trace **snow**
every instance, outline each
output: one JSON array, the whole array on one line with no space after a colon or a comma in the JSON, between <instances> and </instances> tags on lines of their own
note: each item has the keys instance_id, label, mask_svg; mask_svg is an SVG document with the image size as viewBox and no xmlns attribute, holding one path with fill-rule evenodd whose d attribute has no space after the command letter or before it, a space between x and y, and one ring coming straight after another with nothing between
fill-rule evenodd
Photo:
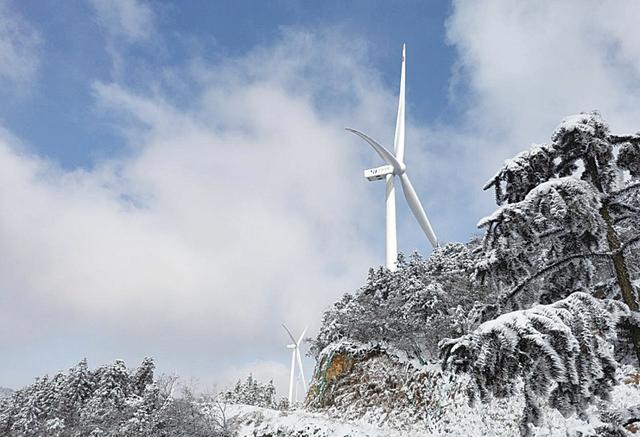
<instances>
[{"instance_id":1,"label":"snow","mask_svg":"<svg viewBox=\"0 0 640 437\"><path fill-rule=\"evenodd\" d=\"M243 405L228 406L227 414L240 424L237 430L238 437L255 437L277 435L292 435L320 437L381 437L420 436L425 434L421 432L403 431L385 427L379 427L363 421L348 421L332 418L324 414L307 412L303 410L296 410L287 412Z\"/></svg>"},{"instance_id":2,"label":"snow","mask_svg":"<svg viewBox=\"0 0 640 437\"><path fill-rule=\"evenodd\" d=\"M556 128L554 132L557 133L561 131L569 132L575 130L584 131L593 135L595 131L594 127L589 124L590 119L592 119L594 115L585 113L579 113L581 114L576 114L565 117Z\"/></svg>"},{"instance_id":3,"label":"snow","mask_svg":"<svg viewBox=\"0 0 640 437\"><path fill-rule=\"evenodd\" d=\"M471 437L492 436L515 437L520 435L518 422L524 403L523 396L519 393L510 398L480 403L470 407L465 396L451 396L442 410L443 414L420 423L413 424L408 430L375 425L365 420L348 420L332 417L324 413L309 412L301 409L290 411L281 411L243 405L233 405L227 407L226 413L237 426L238 437L265 437L271 435L310 437L357 437L466 436ZM596 435L595 428L604 424L599 417L600 413L597 405L589 408L586 420L582 420L574 415L565 418L556 410L543 406L543 425L534 428L534 435L541 437L559 437L583 435ZM633 367L626 367L619 370L617 376L620 384L615 387L612 393L611 405L617 410L640 405L640 387L631 376L637 375ZM451 385L444 384L439 390L447 391ZM456 383L464 382L464 377Z\"/></svg>"}]
</instances>

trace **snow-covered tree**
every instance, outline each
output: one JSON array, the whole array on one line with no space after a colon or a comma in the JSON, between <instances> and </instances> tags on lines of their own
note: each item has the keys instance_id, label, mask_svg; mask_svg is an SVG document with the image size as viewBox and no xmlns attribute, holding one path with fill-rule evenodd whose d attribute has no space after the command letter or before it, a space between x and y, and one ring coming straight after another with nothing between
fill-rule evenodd
<instances>
[{"instance_id":1,"label":"snow-covered tree","mask_svg":"<svg viewBox=\"0 0 640 437\"><path fill-rule=\"evenodd\" d=\"M468 244L453 243L437 249L427 261L415 252L407 261L401 254L398 263L398 270L393 272L383 267L370 270L366 284L353 294L347 294L325 312L318 336L311 341L311 352L316 356L328 345L343 339L348 339L363 343L383 343L403 351L414 357L426 360L437 357L437 345L439 340L448 336L463 335L474 322L467 316L477 301L487 302L487 288L473 284L472 279L473 267L476 263L473 252L478 243L473 241Z\"/></svg>"},{"instance_id":2,"label":"snow-covered tree","mask_svg":"<svg viewBox=\"0 0 640 437\"><path fill-rule=\"evenodd\" d=\"M634 248L640 240L638 229L640 213L638 173L640 151L640 135L622 136L613 135L597 111L565 118L555 131L549 144L537 145L509 160L484 188L494 187L500 210L480 222L478 226L486 230L481 259L477 267L477 279L490 281L497 288L503 290L503 303L520 308L539 302L553 302L582 287L594 289L596 281L606 288L603 295L620 297L633 312L639 309L631 274L638 271L631 267L627 259L638 259ZM631 326L630 331L637 355L640 360L640 329Z\"/></svg>"},{"instance_id":3,"label":"snow-covered tree","mask_svg":"<svg viewBox=\"0 0 640 437\"><path fill-rule=\"evenodd\" d=\"M51 378L47 377L37 379L35 383L15 392L9 397L0 398L0 435L10 437L31 437L50 436L59 437L92 436L115 437L165 437L183 435L198 437L219 437L231 435L215 399L197 397L190 393L177 400L172 395L174 380L168 384L158 384L153 375L154 364L152 359L146 357L142 364L132 371L128 371L122 360L95 370L89 370L85 359L66 374L60 373ZM271 385L266 385L265 392L270 393Z\"/></svg>"},{"instance_id":4,"label":"snow-covered tree","mask_svg":"<svg viewBox=\"0 0 640 437\"><path fill-rule=\"evenodd\" d=\"M152 384L154 380L154 375L155 365L153 359L145 357L143 361L140 365L135 371L131 377L131 388L132 392L141 397L144 393L146 388Z\"/></svg>"},{"instance_id":5,"label":"snow-covered tree","mask_svg":"<svg viewBox=\"0 0 640 437\"><path fill-rule=\"evenodd\" d=\"M509 292L505 297L510 299L525 290L539 295L531 296L518 304L525 307L533 302L558 300L582 286L591 285L594 274L593 259L605 256L608 248L606 225L599 212L601 205L600 195L587 183L568 176L542 183L533 189L519 202L504 205L492 215L479 222L478 226L487 230L483 244L484 256L477 265L476 275L479 279L490 278L498 289L509 288Z\"/></svg>"},{"instance_id":6,"label":"snow-covered tree","mask_svg":"<svg viewBox=\"0 0 640 437\"><path fill-rule=\"evenodd\" d=\"M94 390L94 383L93 376L88 367L86 359L84 359L79 363L70 369L66 377L66 381L62 386L60 393L60 413L69 427L79 422L79 415L82 405L91 397Z\"/></svg>"},{"instance_id":7,"label":"snow-covered tree","mask_svg":"<svg viewBox=\"0 0 640 437\"><path fill-rule=\"evenodd\" d=\"M616 325L630 314L628 308L619 301L597 299L586 293L577 292L564 299L549 305L539 305L531 309L511 312L484 323L471 333L456 339L443 341L441 345L443 365L459 372L464 371L472 375L474 383L467 390L472 401L477 397L485 401L489 396L504 397L512 395L521 387L525 400L525 408L521 423L522 435L529 435L529 424L540 425L540 403L545 401L566 416L574 413L583 414L588 406L598 399L608 399L609 393L615 382L616 363L611 342L616 336Z\"/></svg>"},{"instance_id":8,"label":"snow-covered tree","mask_svg":"<svg viewBox=\"0 0 640 437\"><path fill-rule=\"evenodd\" d=\"M245 381L238 380L232 391L225 392L222 396L222 400L227 403L232 404L242 404L262 407L267 408L276 408L277 404L275 387L272 380L267 383L261 383L254 378L250 373Z\"/></svg>"}]
</instances>

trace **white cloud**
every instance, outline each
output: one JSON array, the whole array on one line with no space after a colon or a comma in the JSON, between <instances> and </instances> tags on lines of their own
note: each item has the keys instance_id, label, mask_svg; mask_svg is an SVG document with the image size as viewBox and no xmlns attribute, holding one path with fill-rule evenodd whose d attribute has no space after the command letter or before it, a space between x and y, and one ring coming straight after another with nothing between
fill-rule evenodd
<instances>
[{"instance_id":1,"label":"white cloud","mask_svg":"<svg viewBox=\"0 0 640 437\"><path fill-rule=\"evenodd\" d=\"M457 182L446 189L459 207L457 215L469 218L469 225L494 208L492 195L478 196L483 183L494 174L503 161L531 144L549 141L552 131L565 115L598 109L616 132L634 132L640 129L640 33L635 19L640 15L640 3L633 1L609 3L594 1L540 1L518 2L499 0L484 2L456 1L446 26L448 39L458 53L451 84L453 101L465 115L464 120L452 126L434 126L429 133L428 149L437 151L438 155L430 158L443 162L434 171Z\"/></svg>"},{"instance_id":2,"label":"white cloud","mask_svg":"<svg viewBox=\"0 0 640 437\"><path fill-rule=\"evenodd\" d=\"M531 2L494 1L490 2L456 2L454 12L447 25L449 39L456 46L463 75L459 79L463 91L471 91L472 95L468 109L468 116L473 128L505 134L508 140L522 142L509 147L524 147L530 142L547 140L552 130L565 115L598 108L617 130L637 129L640 112L638 101L640 94L640 29L634 24L640 12L640 3L633 1L622 1L611 4L595 1Z\"/></svg>"},{"instance_id":3,"label":"white cloud","mask_svg":"<svg viewBox=\"0 0 640 437\"><path fill-rule=\"evenodd\" d=\"M180 108L158 90L151 96L114 83L95 83L94 90L99 107L124 129L132 147L127 157L97 164L93 170L66 171L16 148L12 139L0 140L0 246L3 252L0 270L1 307L0 321L13 329L0 329L0 341L6 345L34 342L76 326L79 331L93 330L121 342L120 351L135 344L152 355L166 354L166 347L183 357L183 362L200 359L211 363L204 381L216 380L209 373L232 362L235 367L247 357L267 361L280 356L287 362L286 336L279 323L286 322L297 331L307 324L317 327L323 309L341 294L360 285L370 265L375 264L382 252L372 249L369 234L373 218L368 212L373 202L361 177L361 152L369 156L368 150L345 132L339 115L349 109L354 123L374 124L391 132L393 119L379 120L380 105L392 99L370 74L360 71L362 54L346 54L331 40L290 31L273 49L263 48L239 59L198 68L202 93L187 107ZM319 102L315 93L322 84L350 108ZM338 76L354 84L355 93L339 86Z\"/></svg>"},{"instance_id":4,"label":"white cloud","mask_svg":"<svg viewBox=\"0 0 640 437\"><path fill-rule=\"evenodd\" d=\"M130 76L136 76L129 69L134 62L132 57L126 55L132 46L157 46L162 40L156 29L156 16L149 3L144 0L91 0L96 20L106 33L105 40L105 49L111 60L112 65L111 74L117 80L123 80Z\"/></svg>"},{"instance_id":5,"label":"white cloud","mask_svg":"<svg viewBox=\"0 0 640 437\"><path fill-rule=\"evenodd\" d=\"M37 73L40 62L39 54L41 43L41 37L31 24L11 8L7 0L0 0L0 83L3 87L26 86L32 80Z\"/></svg>"},{"instance_id":6,"label":"white cloud","mask_svg":"<svg viewBox=\"0 0 640 437\"><path fill-rule=\"evenodd\" d=\"M130 43L141 42L149 40L155 32L154 23L154 13L147 3L139 0L90 0L95 11L98 22L104 27L111 37L118 38Z\"/></svg>"}]
</instances>

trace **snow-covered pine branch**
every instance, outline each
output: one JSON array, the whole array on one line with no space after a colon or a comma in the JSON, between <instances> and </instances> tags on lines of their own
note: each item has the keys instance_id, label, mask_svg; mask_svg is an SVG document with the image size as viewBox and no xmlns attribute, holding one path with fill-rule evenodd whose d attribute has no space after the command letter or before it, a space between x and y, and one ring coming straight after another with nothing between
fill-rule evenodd
<instances>
[{"instance_id":1,"label":"snow-covered pine branch","mask_svg":"<svg viewBox=\"0 0 640 437\"><path fill-rule=\"evenodd\" d=\"M620 136L610 134L609 127L598 112L582 113L566 117L561 122L552 135L550 144L535 144L528 150L521 152L513 158L506 160L503 166L489 182L483 186L485 190L493 187L496 191L496 203L500 205L507 203L514 203L522 201L528 193L540 184L554 178L572 175L595 184L602 193L611 193L617 190L618 171L628 171L633 179L640 177L640 135ZM592 170L587 168L587 161L595 166ZM617 159L614 151L617 147Z\"/></svg>"},{"instance_id":2,"label":"snow-covered pine branch","mask_svg":"<svg viewBox=\"0 0 640 437\"><path fill-rule=\"evenodd\" d=\"M607 252L605 253L586 253L571 255L560 260L543 268L536 273L528 277L514 287L509 290L501 296L500 300L502 305L512 299L526 287L536 280L543 277L547 274L560 271L564 267L573 263L577 260L592 260L598 258L608 259L612 254Z\"/></svg>"},{"instance_id":3,"label":"snow-covered pine branch","mask_svg":"<svg viewBox=\"0 0 640 437\"><path fill-rule=\"evenodd\" d=\"M476 277L482 282L487 276L500 288L511 288L508 296L514 297L513 286L519 291L539 276L541 271L555 276L553 281L547 280L545 293L564 298L563 293L589 284L593 270L590 254L607 251L606 226L599 212L601 205L600 196L589 183L569 177L565 177L542 183L532 190L519 202L504 205L493 214L481 220L477 226L487 230L482 244L483 255L476 267ZM536 302L539 296L534 296Z\"/></svg>"},{"instance_id":4,"label":"snow-covered pine branch","mask_svg":"<svg viewBox=\"0 0 640 437\"><path fill-rule=\"evenodd\" d=\"M535 188L539 184L548 180L554 175L554 167L555 151L547 145L534 145L528 150L522 152L511 159L506 160L503 166L494 177L487 182L483 188L485 190L494 187L496 195L496 202L499 206L505 203L511 203L518 202L524 199L528 192Z\"/></svg>"},{"instance_id":5,"label":"snow-covered pine branch","mask_svg":"<svg viewBox=\"0 0 640 437\"><path fill-rule=\"evenodd\" d=\"M628 317L629 311L625 305L616 300L599 300L585 293L577 292L551 305L539 305L531 309L507 313L494 320L484 323L471 333L456 339L442 341L440 346L443 365L457 372L467 372L472 376L473 384L468 391L471 400L478 397L484 400L490 396L505 397L514 394L522 382L526 404L522 417L521 428L524 435L529 434L529 424L540 424L540 402L545 401L564 415L583 414L587 406L599 398L606 400L615 381L614 375L617 364L613 357L612 342L615 338L617 324Z\"/></svg>"},{"instance_id":6,"label":"snow-covered pine branch","mask_svg":"<svg viewBox=\"0 0 640 437\"><path fill-rule=\"evenodd\" d=\"M629 171L631 176L636 179L640 177L640 137L636 137L631 141L626 141L620 146L616 164L622 169Z\"/></svg>"},{"instance_id":7,"label":"snow-covered pine branch","mask_svg":"<svg viewBox=\"0 0 640 437\"><path fill-rule=\"evenodd\" d=\"M518 308L537 302L551 302L582 286L589 287L595 278L601 282L614 274L619 292L626 304L635 309L637 304L632 285L639 258L632 243L640 224L640 186L637 181L640 169L640 135L614 136L598 112L578 114L564 118L554 132L549 144L537 145L507 161L485 188L495 187L497 204L503 206L478 224L486 233L483 249L476 271L476 277L482 283L488 276L494 287L503 290L504 295L517 297L523 301L510 302ZM634 343L640 360L640 330L633 333ZM599 255L609 252L609 259Z\"/></svg>"}]
</instances>

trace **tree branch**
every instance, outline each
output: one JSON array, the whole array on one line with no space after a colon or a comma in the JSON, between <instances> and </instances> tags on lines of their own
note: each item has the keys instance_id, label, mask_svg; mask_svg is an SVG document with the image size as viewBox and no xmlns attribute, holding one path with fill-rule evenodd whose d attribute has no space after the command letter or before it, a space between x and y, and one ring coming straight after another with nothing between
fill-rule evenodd
<instances>
[{"instance_id":1,"label":"tree branch","mask_svg":"<svg viewBox=\"0 0 640 437\"><path fill-rule=\"evenodd\" d=\"M621 189L608 193L607 203L609 203L611 199L612 199L618 196L634 190L640 188L640 182L634 182L636 183L632 183Z\"/></svg>"},{"instance_id":2,"label":"tree branch","mask_svg":"<svg viewBox=\"0 0 640 437\"><path fill-rule=\"evenodd\" d=\"M640 234L636 234L635 236L623 243L621 245L618 251L616 252L621 252L625 250L627 248L633 246L639 242L640 242Z\"/></svg>"},{"instance_id":3,"label":"tree branch","mask_svg":"<svg viewBox=\"0 0 640 437\"><path fill-rule=\"evenodd\" d=\"M616 135L609 135L608 138L609 142L616 145L622 143L636 143L640 142L640 135L636 134L634 135L624 135L620 136Z\"/></svg>"},{"instance_id":4,"label":"tree branch","mask_svg":"<svg viewBox=\"0 0 640 437\"><path fill-rule=\"evenodd\" d=\"M613 254L610 252L604 252L602 253L585 253L568 256L542 269L533 275L527 278L517 285L504 295L501 299L504 302L510 300L523 290L525 286L534 280L539 278L550 271L558 267L568 263L576 259L585 258L610 258ZM637 239L640 239L639 235Z\"/></svg>"},{"instance_id":5,"label":"tree branch","mask_svg":"<svg viewBox=\"0 0 640 437\"><path fill-rule=\"evenodd\" d=\"M504 302L509 301L523 290L525 286L552 270L579 258L610 258L617 254L622 252L628 248L640 242L640 234L638 234L621 244L620 248L614 252L586 253L572 255L564 258L546 267L525 279L506 293L501 299Z\"/></svg>"}]
</instances>

